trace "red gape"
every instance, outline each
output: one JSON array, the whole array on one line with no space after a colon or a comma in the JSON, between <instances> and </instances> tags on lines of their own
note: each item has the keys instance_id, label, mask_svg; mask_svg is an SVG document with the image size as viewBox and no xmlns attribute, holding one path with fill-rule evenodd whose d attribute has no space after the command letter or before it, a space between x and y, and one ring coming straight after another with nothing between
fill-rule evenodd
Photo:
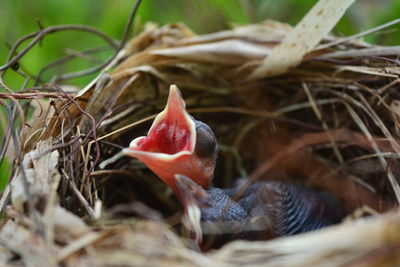
<instances>
[{"instance_id":1,"label":"red gape","mask_svg":"<svg viewBox=\"0 0 400 267\"><path fill-rule=\"evenodd\" d=\"M135 138L131 143L129 148L122 150L125 154L138 159L144 163L165 183L177 194L177 191L174 176L176 174L181 174L189 176L198 184L204 187L208 187L213 176L215 164L214 160L205 157L201 157L195 153L197 139L197 135L195 121L190 117L185 108L185 104L177 87L174 85L171 85L167 104L165 108L155 119L149 131L148 135Z\"/></svg>"},{"instance_id":2,"label":"red gape","mask_svg":"<svg viewBox=\"0 0 400 267\"><path fill-rule=\"evenodd\" d=\"M138 148L144 151L164 153L169 154L173 154L177 153L181 151L190 151L191 145L190 134L190 130L187 124L169 120L165 117L160 123L153 127L148 136L140 140L137 144Z\"/></svg>"}]
</instances>

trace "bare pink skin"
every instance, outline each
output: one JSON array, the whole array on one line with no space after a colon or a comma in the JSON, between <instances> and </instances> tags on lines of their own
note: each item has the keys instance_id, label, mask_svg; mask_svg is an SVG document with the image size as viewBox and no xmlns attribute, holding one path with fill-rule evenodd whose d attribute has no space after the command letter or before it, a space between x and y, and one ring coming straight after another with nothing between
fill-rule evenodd
<instances>
[{"instance_id":1,"label":"bare pink skin","mask_svg":"<svg viewBox=\"0 0 400 267\"><path fill-rule=\"evenodd\" d=\"M177 194L174 175L179 174L185 175L192 178L192 180L201 186L207 188L213 175L214 165L207 161L201 159L194 153L196 142L196 127L194 122L190 117L185 108L185 104L178 89L175 85L171 85L167 104L165 108L155 119L148 133L149 135L136 138L130 143L130 147L123 150L125 154L138 159L144 163L165 183Z\"/></svg>"}]
</instances>

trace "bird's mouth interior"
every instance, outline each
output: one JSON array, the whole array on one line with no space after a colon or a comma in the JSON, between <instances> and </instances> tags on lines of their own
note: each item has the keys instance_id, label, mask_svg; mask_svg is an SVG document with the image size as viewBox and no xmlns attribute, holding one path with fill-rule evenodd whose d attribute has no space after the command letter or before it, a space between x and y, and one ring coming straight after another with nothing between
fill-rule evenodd
<instances>
[{"instance_id":1,"label":"bird's mouth interior","mask_svg":"<svg viewBox=\"0 0 400 267\"><path fill-rule=\"evenodd\" d=\"M166 107L155 119L149 131L147 136L140 137L133 140L129 149L143 152L160 153L171 155L184 151L193 152L196 138L195 124L186 111L184 102L176 86L171 86L168 102Z\"/></svg>"},{"instance_id":2,"label":"bird's mouth interior","mask_svg":"<svg viewBox=\"0 0 400 267\"><path fill-rule=\"evenodd\" d=\"M191 147L191 131L189 125L184 122L173 120L172 121L170 117L166 117L157 124L152 127L147 137L141 138L137 143L137 149L143 151L160 153L171 154L175 154L181 151L190 151Z\"/></svg>"}]
</instances>

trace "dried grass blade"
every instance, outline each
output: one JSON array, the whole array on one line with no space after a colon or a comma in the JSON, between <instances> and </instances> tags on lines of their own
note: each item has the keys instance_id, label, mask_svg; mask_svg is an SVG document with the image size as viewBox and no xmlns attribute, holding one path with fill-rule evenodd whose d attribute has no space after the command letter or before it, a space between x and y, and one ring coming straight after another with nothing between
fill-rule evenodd
<instances>
[{"instance_id":1,"label":"dried grass blade","mask_svg":"<svg viewBox=\"0 0 400 267\"><path fill-rule=\"evenodd\" d=\"M211 258L217 260L230 263L239 266L244 264L247 266L255 265L260 266L346 266L351 265L352 261L359 259L360 256L367 255L376 249L388 246L388 244L395 244L398 246L400 242L400 233L398 229L398 223L400 218L398 211L381 216L376 216L366 219L360 219L350 223L346 223L321 230L305 234L301 234L290 238L282 238L271 241L263 242L255 242L237 241L229 244L218 251L209 254ZM388 262L392 260L389 253ZM390 263L386 266L393 266ZM367 266L377 266L371 265L367 264Z\"/></svg>"},{"instance_id":2,"label":"dried grass blade","mask_svg":"<svg viewBox=\"0 0 400 267\"><path fill-rule=\"evenodd\" d=\"M393 189L398 203L400 203L400 186L393 173L388 165L387 161L381 156L380 155L381 151L378 146L368 129L367 127L359 116L355 111L349 104L345 104L346 107L350 115L361 130L365 135L370 142L372 147L376 152L381 163L384 169L386 169L388 179Z\"/></svg>"},{"instance_id":3,"label":"dried grass blade","mask_svg":"<svg viewBox=\"0 0 400 267\"><path fill-rule=\"evenodd\" d=\"M355 0L345 0L341 1L329 0L320 0L307 14L285 38L282 43L274 48L271 53L247 78L248 81L259 79L265 77L273 76L285 73L290 69L298 65L302 60L304 55L313 50L318 43L329 33L343 15L346 10Z\"/></svg>"},{"instance_id":4,"label":"dried grass blade","mask_svg":"<svg viewBox=\"0 0 400 267\"><path fill-rule=\"evenodd\" d=\"M57 256L57 260L60 261L64 260L65 258L78 251L84 248L90 244L103 237L105 235L104 234L93 232L89 232L89 233L85 235L79 239L70 244L66 246L61 250L59 252Z\"/></svg>"},{"instance_id":5,"label":"dried grass blade","mask_svg":"<svg viewBox=\"0 0 400 267\"><path fill-rule=\"evenodd\" d=\"M51 263L52 259L50 258L44 242L40 237L27 229L19 225L12 220L8 220L2 227L0 233L0 243L11 250L17 253L21 256L24 263L28 266L54 266Z\"/></svg>"},{"instance_id":6,"label":"dried grass blade","mask_svg":"<svg viewBox=\"0 0 400 267\"><path fill-rule=\"evenodd\" d=\"M218 42L177 47L155 50L151 51L151 54L183 58L183 59L204 62L216 63L230 65L242 64L245 60L256 60L269 55L271 51L271 48L265 46L241 40L224 40Z\"/></svg>"},{"instance_id":7,"label":"dried grass blade","mask_svg":"<svg viewBox=\"0 0 400 267\"><path fill-rule=\"evenodd\" d=\"M399 55L400 53L400 46L391 46L387 47L376 47L372 48L358 49L328 53L318 57L318 59L333 58L344 58L363 57L382 56Z\"/></svg>"},{"instance_id":8,"label":"dried grass blade","mask_svg":"<svg viewBox=\"0 0 400 267\"><path fill-rule=\"evenodd\" d=\"M331 135L329 135L329 127L325 120L323 118L320 110L319 110L317 105L308 87L304 82L303 84L303 88L306 94L309 101L310 105L316 116L321 123L324 130L328 132L328 136L331 140L332 147L337 158L340 163L343 164L344 160L337 145L335 141Z\"/></svg>"},{"instance_id":9,"label":"dried grass blade","mask_svg":"<svg viewBox=\"0 0 400 267\"><path fill-rule=\"evenodd\" d=\"M324 49L353 40L367 35L378 31L394 25L400 23L400 19L396 19L394 20L389 22L378 26L363 32L344 38L322 45L318 46L317 49Z\"/></svg>"}]
</instances>

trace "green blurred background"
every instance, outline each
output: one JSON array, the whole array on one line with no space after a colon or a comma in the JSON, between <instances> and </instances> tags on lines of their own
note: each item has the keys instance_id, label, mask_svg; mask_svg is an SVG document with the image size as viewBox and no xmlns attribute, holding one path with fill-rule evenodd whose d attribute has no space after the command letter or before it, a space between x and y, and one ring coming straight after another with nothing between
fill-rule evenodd
<instances>
[{"instance_id":1,"label":"green blurred background","mask_svg":"<svg viewBox=\"0 0 400 267\"><path fill-rule=\"evenodd\" d=\"M39 30L38 21L45 27L58 24L82 24L95 27L115 39L119 40L135 0L39 0L35 1L25 0L0 0L0 66L5 63L10 46L19 38L28 33ZM282 21L295 25L317 1L306 0L179 0L143 0L136 18L136 26L152 21L162 24L177 22L183 22L199 34L212 32L228 28L233 23L245 24L258 22L268 18ZM20 70L30 76L36 75L41 68L65 55L91 48L104 46L105 42L98 37L85 33L73 31L52 34L45 37L43 41L33 49L19 62ZM334 30L337 35L346 36L380 25L400 17L400 0L358 0L350 8ZM75 60L45 73L44 82L58 73L64 73L84 69L98 64L112 55L111 48L96 54L89 60ZM400 45L400 39L399 24L364 38L367 42L385 45ZM26 79L8 70L4 79L7 85L14 90L19 90ZM3 162L0 166L0 188L4 187L5 180L11 164ZM94 74L86 77L65 81L68 83L83 86L96 75ZM0 128L0 138L5 130ZM0 112L0 116L4 116L4 112ZM140 27L135 27L137 32Z\"/></svg>"},{"instance_id":2,"label":"green blurred background","mask_svg":"<svg viewBox=\"0 0 400 267\"><path fill-rule=\"evenodd\" d=\"M120 38L134 1L130 0L49 0L32 1L26 0L0 0L0 62L4 64L10 46L19 38L24 35L39 29L37 19L44 27L59 24L81 24L93 26L116 39ZM232 23L254 23L268 18L275 19L295 25L317 1L304 0L170 0L143 0L137 16L142 24L148 21L155 21L161 25L173 22L183 22L199 34L221 30L228 27ZM74 53L81 50L105 45L104 41L97 37L86 33L73 31L53 34L48 36L19 62L22 70L28 74L36 74L44 66L64 55ZM358 0L350 8L335 29L335 34L347 36L387 22L400 17L400 0ZM92 62L78 60L47 73L44 78L52 77L56 72L63 73L77 70L98 64L97 60L106 58L112 54L111 50L106 50L94 56ZM388 45L395 45L400 43L400 32L392 32L398 30L400 26L396 26L364 38L370 42ZM19 89L23 79L12 75L6 75L6 83L15 90ZM91 77L69 81L71 84L84 85Z\"/></svg>"}]
</instances>

